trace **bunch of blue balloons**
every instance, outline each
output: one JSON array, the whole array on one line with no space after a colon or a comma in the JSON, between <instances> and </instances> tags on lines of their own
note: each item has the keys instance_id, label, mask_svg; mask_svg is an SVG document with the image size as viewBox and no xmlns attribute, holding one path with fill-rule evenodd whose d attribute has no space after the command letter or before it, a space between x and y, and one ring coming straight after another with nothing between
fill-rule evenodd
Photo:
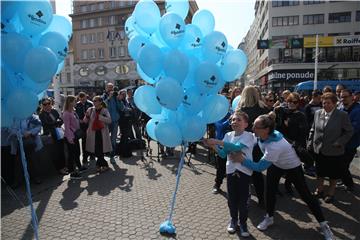
<instances>
[{"instance_id":1,"label":"bunch of blue balloons","mask_svg":"<svg viewBox=\"0 0 360 240\"><path fill-rule=\"evenodd\" d=\"M152 0L140 0L136 5L134 11L125 24L125 31L129 39L128 48L130 55L137 64L137 72L149 85L138 88L135 93L135 102L139 109L144 112L152 118L147 124L146 129L151 138L158 141L165 146L174 147L186 142L195 142L205 135L207 124L215 122L223 118L229 110L229 103L226 97L218 94L226 82L230 82L239 78L245 71L247 64L247 58L242 50L234 49L230 46L224 34L218 31L214 31L215 19L211 12L207 10L200 10L195 13L190 24L185 24L184 19L188 16L189 4L188 0L165 0L166 13L162 16L156 3Z\"/></svg>"},{"instance_id":2,"label":"bunch of blue balloons","mask_svg":"<svg viewBox=\"0 0 360 240\"><path fill-rule=\"evenodd\" d=\"M11 126L13 121L23 119L31 115L36 109L38 105L38 100L42 97L52 80L53 76L61 71L64 65L64 59L67 55L68 51L68 42L72 35L72 25L65 17L53 14L53 10L49 0L37 0L35 1L1 1L1 111L1 127L7 127Z\"/></svg>"}]
</instances>

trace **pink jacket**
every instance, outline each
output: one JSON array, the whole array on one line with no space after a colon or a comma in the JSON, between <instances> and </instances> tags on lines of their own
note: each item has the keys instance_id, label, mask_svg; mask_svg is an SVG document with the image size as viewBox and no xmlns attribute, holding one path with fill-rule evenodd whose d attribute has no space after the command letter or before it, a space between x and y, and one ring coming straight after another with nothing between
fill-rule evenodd
<instances>
[{"instance_id":1,"label":"pink jacket","mask_svg":"<svg viewBox=\"0 0 360 240\"><path fill-rule=\"evenodd\" d=\"M64 135L64 136L69 142L73 142L73 141L75 137L74 132L78 129L80 128L79 120L77 116L75 114L77 113L73 112L65 111L63 113L63 119L65 128Z\"/></svg>"}]
</instances>

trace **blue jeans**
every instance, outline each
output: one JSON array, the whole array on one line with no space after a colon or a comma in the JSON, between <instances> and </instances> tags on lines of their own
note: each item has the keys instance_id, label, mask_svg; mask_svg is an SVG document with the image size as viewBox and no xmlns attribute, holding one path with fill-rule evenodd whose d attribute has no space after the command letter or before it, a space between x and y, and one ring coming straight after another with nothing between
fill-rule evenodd
<instances>
[{"instance_id":1,"label":"blue jeans","mask_svg":"<svg viewBox=\"0 0 360 240\"><path fill-rule=\"evenodd\" d=\"M118 121L114 122L112 122L109 127L109 129L111 140L112 148L113 150L111 154L112 158L114 156L116 151L115 152L116 146L116 140L118 132Z\"/></svg>"}]
</instances>

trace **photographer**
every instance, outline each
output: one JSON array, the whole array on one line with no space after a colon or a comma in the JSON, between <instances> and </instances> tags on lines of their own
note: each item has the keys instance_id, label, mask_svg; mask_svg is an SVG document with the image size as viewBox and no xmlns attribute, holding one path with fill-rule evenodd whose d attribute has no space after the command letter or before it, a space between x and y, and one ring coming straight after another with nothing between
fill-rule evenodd
<instances>
[{"instance_id":1,"label":"photographer","mask_svg":"<svg viewBox=\"0 0 360 240\"><path fill-rule=\"evenodd\" d=\"M121 134L121 141L125 142L129 140L130 139L134 139L134 135L132 129L132 125L133 115L132 110L129 104L126 100L126 91L122 89L119 93L118 100L122 102L123 108L120 115L119 123Z\"/></svg>"}]
</instances>

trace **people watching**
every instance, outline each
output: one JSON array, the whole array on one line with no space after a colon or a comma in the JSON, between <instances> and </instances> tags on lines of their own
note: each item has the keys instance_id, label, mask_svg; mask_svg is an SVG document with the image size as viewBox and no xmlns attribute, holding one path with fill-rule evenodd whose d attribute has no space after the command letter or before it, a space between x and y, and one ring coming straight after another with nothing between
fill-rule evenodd
<instances>
[{"instance_id":1,"label":"people watching","mask_svg":"<svg viewBox=\"0 0 360 240\"><path fill-rule=\"evenodd\" d=\"M113 149L112 148L110 136L108 127L112 122L112 120L109 111L103 107L103 99L99 96L95 96L93 99L94 107L89 108L86 113L84 120L84 122L88 123L87 136L86 150L91 153L95 154L97 159L96 164L96 168L97 172L101 173L106 171L110 168L104 157L104 153L111 153Z\"/></svg>"},{"instance_id":2,"label":"people watching","mask_svg":"<svg viewBox=\"0 0 360 240\"><path fill-rule=\"evenodd\" d=\"M127 89L127 97L126 102L127 100L128 105L131 109L132 113L132 119L131 123L135 133L135 137L138 139L140 139L142 138L141 133L141 128L140 124L141 116L141 112L137 107L134 101L133 90L131 89Z\"/></svg>"},{"instance_id":3,"label":"people watching","mask_svg":"<svg viewBox=\"0 0 360 240\"><path fill-rule=\"evenodd\" d=\"M87 109L93 106L93 103L87 99L87 95L83 92L79 92L78 97L78 101L75 106L75 110L79 118L80 122L80 129L85 133L88 127L88 124L83 121ZM86 134L84 134L82 138L81 139L82 159L82 163L85 167L88 163L88 160L89 154L86 150Z\"/></svg>"},{"instance_id":4,"label":"people watching","mask_svg":"<svg viewBox=\"0 0 360 240\"><path fill-rule=\"evenodd\" d=\"M119 124L121 135L121 140L122 142L126 142L130 139L134 139L134 135L132 129L132 109L131 109L129 104L126 100L126 90L120 90L119 93L118 98L123 105L123 109L120 113Z\"/></svg>"},{"instance_id":5,"label":"people watching","mask_svg":"<svg viewBox=\"0 0 360 240\"><path fill-rule=\"evenodd\" d=\"M308 145L308 150L315 152L316 170L318 179L317 188L315 192L315 195L320 198L324 198L326 203L332 203L335 199L334 194L335 196L336 181L342 177L343 170L344 166L342 156L345 152L345 145L350 139L353 133L353 129L348 115L346 112L336 109L337 98L334 93L324 93L322 99L323 108L315 112L313 124L309 134ZM325 192L324 183L325 176L329 178L330 184L327 192Z\"/></svg>"}]
</instances>

